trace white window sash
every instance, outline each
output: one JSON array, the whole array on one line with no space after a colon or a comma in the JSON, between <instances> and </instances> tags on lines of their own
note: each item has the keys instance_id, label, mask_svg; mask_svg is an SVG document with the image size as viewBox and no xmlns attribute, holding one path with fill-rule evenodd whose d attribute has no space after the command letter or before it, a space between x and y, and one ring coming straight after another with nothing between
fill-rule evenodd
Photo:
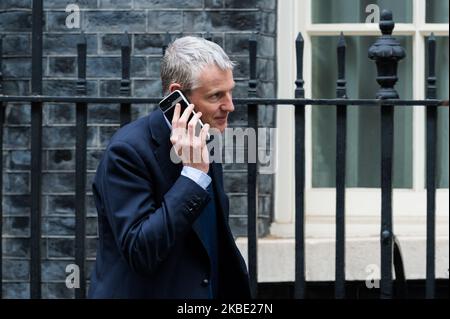
<instances>
[{"instance_id":1,"label":"white window sash","mask_svg":"<svg viewBox=\"0 0 450 319\"><path fill-rule=\"evenodd\" d=\"M311 36L338 36L342 30L345 36L367 36L380 35L378 24L351 23L335 24L311 24L311 0L278 0L278 35L277 39L278 69L278 95L281 99L294 97L296 76L295 41L298 32L302 33L304 40L304 76L306 97L312 97L312 63ZM295 141L294 106L279 106L277 116L277 126L278 130L276 149L278 168L275 178L275 210L274 223L271 230L273 234L282 236L286 231L290 234L295 220ZM426 145L425 140L425 107L416 105L413 109L413 188L394 190L393 209L395 214L426 215L425 166ZM413 37L413 64L413 99L425 99L425 37L432 32L437 36L449 36L449 24L426 24L425 0L413 0L413 23L397 23L393 34ZM335 215L335 189L312 188L312 143L311 106L307 106L305 116L305 216ZM346 216L379 215L381 202L380 189L348 188L346 192ZM437 215L443 217L448 216L449 206L449 189L438 189L436 195Z\"/></svg>"}]
</instances>

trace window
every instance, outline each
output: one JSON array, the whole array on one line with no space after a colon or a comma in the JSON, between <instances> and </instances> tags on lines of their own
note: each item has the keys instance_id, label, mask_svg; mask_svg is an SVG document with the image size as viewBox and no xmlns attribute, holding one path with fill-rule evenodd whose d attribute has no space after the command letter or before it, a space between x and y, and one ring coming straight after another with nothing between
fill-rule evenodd
<instances>
[{"instance_id":1,"label":"window","mask_svg":"<svg viewBox=\"0 0 450 319\"><path fill-rule=\"evenodd\" d=\"M278 4L278 60L279 98L292 98L295 88L295 37L301 31L305 41L304 64L305 92L307 97L335 98L336 68L336 47L339 34L343 30L347 44L347 69L346 74L348 95L352 98L374 98L379 85L375 82L376 71L375 63L367 58L368 48L380 34L378 23L365 23L368 16L374 12L374 5L381 10L385 8L392 10L396 24L394 35L406 50L408 56L399 65L399 80L396 87L402 99L425 99L426 80L426 40L432 31L437 36L438 60L438 98L448 99L448 80L449 76L448 53L448 0L400 0L396 1L380 0L280 0ZM381 196L380 185L380 134L379 111L368 107L348 106L347 193L346 210L348 216L380 216ZM395 111L394 172L394 199L393 204L394 216L419 216L424 219L426 208L425 171L425 106L397 107ZM306 217L335 216L335 109L331 107L308 107L306 111L306 209ZM276 177L275 220L279 225L293 223L295 210L294 171L294 136L295 128L293 107L280 107L277 115L278 127L278 169ZM438 145L438 185L441 189L437 190L437 214L448 219L448 179L449 175L448 122L448 108L443 108L439 110ZM294 229L288 226L291 235Z\"/></svg>"},{"instance_id":2,"label":"window","mask_svg":"<svg viewBox=\"0 0 450 319\"><path fill-rule=\"evenodd\" d=\"M448 0L426 0L426 23L449 23L449 4Z\"/></svg>"},{"instance_id":3,"label":"window","mask_svg":"<svg viewBox=\"0 0 450 319\"><path fill-rule=\"evenodd\" d=\"M442 188L449 188L449 108L440 108L438 111L438 142L437 154L438 158L437 169L437 187ZM437 83L437 94L439 99L449 99L449 38L447 32L447 36L440 36L436 38L437 56L438 65L436 69ZM427 0L426 15L426 23L449 23L449 2L446 0ZM428 74L428 66L426 63L426 74ZM428 55L426 55L426 62Z\"/></svg>"},{"instance_id":4,"label":"window","mask_svg":"<svg viewBox=\"0 0 450 319\"><path fill-rule=\"evenodd\" d=\"M356 106L348 106L347 129L347 187L380 187L381 146L380 141L380 111L378 107ZM336 129L336 108L327 106L313 106L312 111L312 187L335 187ZM379 84L375 81L377 74L375 63L367 58L367 50L377 39L372 36L354 36L346 38L347 48L347 68L346 72L347 86L347 93L350 98L374 98L379 88ZM312 98L336 98L337 60L336 54L329 54L336 51L338 37L327 37L315 36L311 38L312 54ZM395 109L394 114L395 127L394 138L394 168L393 185L397 188L412 188L412 108L404 107ZM395 87L402 98L412 99L412 62L410 58L399 64L399 81ZM408 57L412 56L412 37L401 37L397 39L405 49Z\"/></svg>"},{"instance_id":5,"label":"window","mask_svg":"<svg viewBox=\"0 0 450 319\"><path fill-rule=\"evenodd\" d=\"M396 1L388 0L317 0L311 2L312 8L312 24L319 24L324 23L329 24L352 23L365 23L368 16L375 4L379 8L389 8L393 12L396 22L401 23L412 23L412 0L398 0Z\"/></svg>"},{"instance_id":6,"label":"window","mask_svg":"<svg viewBox=\"0 0 450 319\"><path fill-rule=\"evenodd\" d=\"M438 111L438 143L437 154L438 158L437 169L437 187L442 188L449 188L449 107L445 108L440 108ZM437 77L438 85L437 90L439 99L449 99L449 36L445 37L437 37L437 46L439 49L437 53L437 61L442 61L437 69ZM447 22L448 20L448 10L447 12Z\"/></svg>"}]
</instances>

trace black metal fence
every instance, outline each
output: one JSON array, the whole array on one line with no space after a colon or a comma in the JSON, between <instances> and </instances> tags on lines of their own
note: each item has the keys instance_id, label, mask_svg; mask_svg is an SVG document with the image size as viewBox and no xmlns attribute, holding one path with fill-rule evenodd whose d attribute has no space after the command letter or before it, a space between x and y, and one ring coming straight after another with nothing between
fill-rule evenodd
<instances>
[{"instance_id":1,"label":"black metal fence","mask_svg":"<svg viewBox=\"0 0 450 319\"><path fill-rule=\"evenodd\" d=\"M436 43L433 34L428 40L429 72L426 100L400 100L394 86L397 80L397 63L406 56L404 50L391 35L395 26L390 11L383 11L381 19L380 28L383 34L369 50L369 57L376 62L378 70L377 80L381 87L375 100L348 99L346 91L345 65L346 44L342 33L337 46L338 72L336 99L305 99L303 72L303 58L304 42L300 33L296 41L297 73L295 99L257 99L256 89L258 84L256 75L257 51L257 40L255 36L249 40L250 78L247 98L233 100L237 104L247 106L248 126L257 129L258 121L258 108L266 105L295 106L295 187L296 191L295 204L296 215L295 234L295 298L306 298L305 263L304 201L305 175L305 105L325 105L337 108L336 163L336 253L335 298L344 298L346 294L345 261L345 181L347 105L380 106L381 114L381 143L382 147L381 176L382 202L380 239L381 251L381 298L394 298L392 265L394 265L400 296L405 293L406 284L400 248L392 229L392 176L394 108L418 105L426 106L427 122L426 130L427 138L426 172L427 180L427 229L426 298L433 298L435 293L435 215L437 111L438 106L448 106L448 101L436 100L436 86L435 67ZM82 33L78 44L78 79L75 97L42 96L42 21L43 14L42 1L33 1L32 62L32 96L2 96L2 41L0 37L0 120L2 124L0 139L3 140L3 127L6 104L12 102L31 103L31 205L30 290L31 298L41 298L41 237L42 127L42 103L57 102L75 103L76 109L76 149L75 210L76 216L75 263L80 266L80 288L76 289L75 298L86 298L85 250L86 220L85 204L87 117L87 110L90 103L119 103L121 126L131 121L131 104L157 104L161 97L141 98L130 97L130 37L125 33L122 43L122 77L119 97L86 97L86 40ZM252 293L257 297L257 252L258 182L258 163L248 164L248 264ZM0 293L2 281L2 248L0 244ZM0 142L0 160L2 163L3 145ZM0 179L0 197L2 197L3 179ZM2 209L0 205L0 229L2 226ZM168 45L168 38L162 52Z\"/></svg>"}]
</instances>

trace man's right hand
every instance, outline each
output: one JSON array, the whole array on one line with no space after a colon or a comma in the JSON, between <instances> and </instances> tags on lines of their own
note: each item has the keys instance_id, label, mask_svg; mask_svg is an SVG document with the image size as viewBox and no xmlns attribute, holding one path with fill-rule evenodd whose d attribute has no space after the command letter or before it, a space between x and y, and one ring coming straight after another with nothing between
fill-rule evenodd
<instances>
[{"instance_id":1,"label":"man's right hand","mask_svg":"<svg viewBox=\"0 0 450 319\"><path fill-rule=\"evenodd\" d=\"M194 109L194 105L190 104L185 110L181 116L180 115L181 106L178 103L175 108L174 115L172 121L172 132L170 140L173 145L178 156L182 159L183 165L192 167L200 170L207 174L209 170L209 154L206 142L207 135L209 130L209 124L205 124L198 137L195 134L195 129L202 114L201 112L196 113L188 123L189 117Z\"/></svg>"}]
</instances>

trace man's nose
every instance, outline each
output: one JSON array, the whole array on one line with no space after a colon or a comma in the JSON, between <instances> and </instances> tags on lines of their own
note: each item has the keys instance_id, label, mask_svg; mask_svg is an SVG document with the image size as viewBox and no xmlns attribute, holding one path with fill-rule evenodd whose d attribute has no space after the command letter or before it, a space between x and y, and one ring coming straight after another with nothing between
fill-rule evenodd
<instances>
[{"instance_id":1,"label":"man's nose","mask_svg":"<svg viewBox=\"0 0 450 319\"><path fill-rule=\"evenodd\" d=\"M223 105L222 106L222 110L229 112L233 112L234 110L234 106L231 94L227 94L226 98Z\"/></svg>"}]
</instances>

